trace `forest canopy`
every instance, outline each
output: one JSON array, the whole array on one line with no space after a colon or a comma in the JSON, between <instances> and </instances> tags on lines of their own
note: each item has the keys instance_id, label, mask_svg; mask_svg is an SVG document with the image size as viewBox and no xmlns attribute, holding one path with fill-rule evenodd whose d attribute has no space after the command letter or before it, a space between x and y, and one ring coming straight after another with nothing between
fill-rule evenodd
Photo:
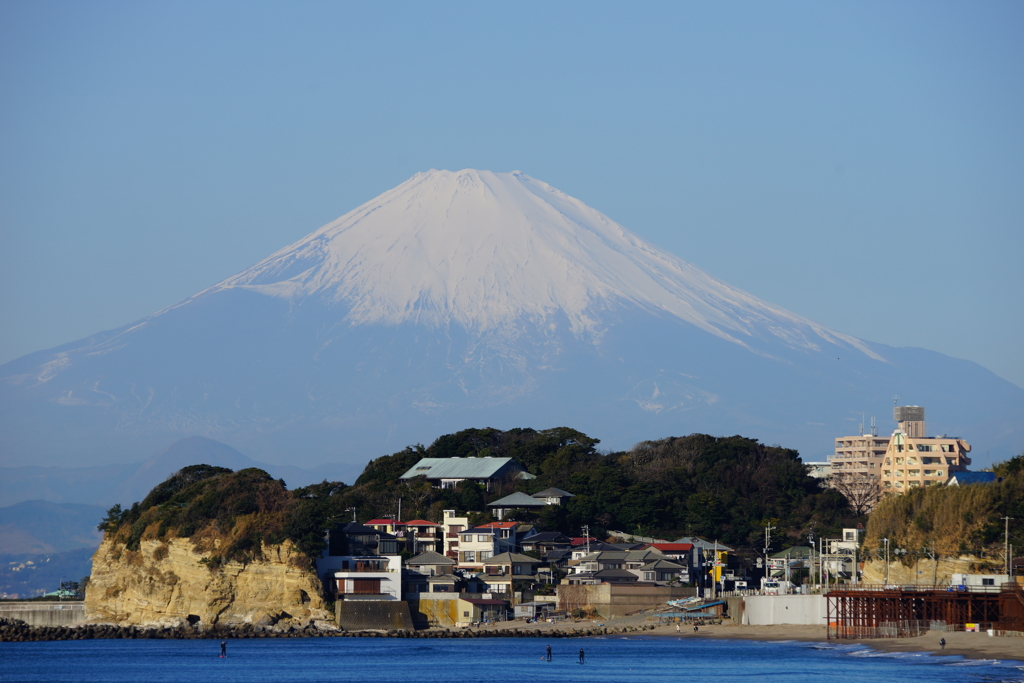
<instances>
[{"instance_id":1,"label":"forest canopy","mask_svg":"<svg viewBox=\"0 0 1024 683\"><path fill-rule=\"evenodd\" d=\"M232 471L203 464L185 468L154 488L145 500L126 511L114 506L99 527L134 551L142 540L189 537L215 564L230 559L246 561L259 555L262 543L279 543L288 538L310 557L320 556L325 532L336 521L350 521L353 508L359 521L401 513L403 519L423 518L437 522L447 508L470 513L473 523L491 521L485 504L518 490L530 494L555 486L575 494L565 505L547 506L539 512L516 511L516 520L535 524L540 529L578 535L585 524L599 537L610 530L669 539L694 534L735 546L761 548L765 521L770 520L783 547L797 543L813 525L821 533L836 533L853 518L845 497L809 476L796 451L739 436L715 437L700 434L642 442L625 452L600 452L599 440L567 427L551 429L469 429L439 437L428 447L417 445L371 460L353 486L329 481L291 491L259 469ZM398 479L422 457L512 457L537 478L524 480L509 476L487 487L467 481L449 489L434 488L424 478Z\"/></svg>"}]
</instances>

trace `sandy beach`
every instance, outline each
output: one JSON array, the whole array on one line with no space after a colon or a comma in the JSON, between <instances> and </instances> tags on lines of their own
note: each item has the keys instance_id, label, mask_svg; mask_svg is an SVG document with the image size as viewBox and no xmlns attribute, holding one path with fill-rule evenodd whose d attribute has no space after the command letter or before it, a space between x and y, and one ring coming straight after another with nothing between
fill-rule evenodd
<instances>
[{"instance_id":1,"label":"sandy beach","mask_svg":"<svg viewBox=\"0 0 1024 683\"><path fill-rule=\"evenodd\" d=\"M985 633L946 632L930 631L924 635L911 638L888 638L853 640L833 640L832 643L856 644L880 651L903 652L928 652L946 655L959 655L966 658L979 659L1024 660L1024 637L990 637ZM827 641L826 627L821 626L780 625L776 626L747 626L723 624L719 626L701 627L698 636L708 638L727 638L763 640ZM675 626L657 627L651 634L676 635ZM944 637L946 641L946 648L941 651L939 642Z\"/></svg>"},{"instance_id":2,"label":"sandy beach","mask_svg":"<svg viewBox=\"0 0 1024 683\"><path fill-rule=\"evenodd\" d=\"M930 631L926 635L910 638L888 638L853 640L831 640L832 643L861 645L875 650L891 652L926 652L947 655L957 655L972 659L1024 660L1024 637L991 637L984 633L946 632ZM646 636L717 638L774 641L790 640L816 642L827 642L827 635L825 626L780 625L770 626L750 626L724 624L700 627L696 635L684 625L678 634L674 625L662 626L641 633ZM514 628L543 631L595 627L601 624L608 627L620 626L619 620L599 621L586 621L570 622L526 624L520 622L504 623L496 628ZM642 622L629 618L629 626L639 626ZM939 640L943 638L947 641L945 650L940 650Z\"/></svg>"}]
</instances>

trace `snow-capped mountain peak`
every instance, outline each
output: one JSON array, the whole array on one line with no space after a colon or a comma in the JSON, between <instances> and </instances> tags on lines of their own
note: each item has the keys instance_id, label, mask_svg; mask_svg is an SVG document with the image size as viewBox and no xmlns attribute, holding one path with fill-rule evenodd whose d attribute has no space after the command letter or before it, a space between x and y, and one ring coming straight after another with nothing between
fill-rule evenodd
<instances>
[{"instance_id":1,"label":"snow-capped mountain peak","mask_svg":"<svg viewBox=\"0 0 1024 683\"><path fill-rule=\"evenodd\" d=\"M436 170L421 173L211 289L245 288L273 296L294 299L316 296L348 306L347 321L352 325L413 323L435 326L455 323L475 332L491 330L524 319L543 326L560 312L575 334L594 333L600 326L601 312L625 304L677 317L719 336L745 345L751 338L775 338L792 347L817 348L819 341L845 342L874 357L874 353L856 339L825 328L721 282L692 265L653 246L589 206L522 172L500 173L467 169L456 172Z\"/></svg>"}]
</instances>

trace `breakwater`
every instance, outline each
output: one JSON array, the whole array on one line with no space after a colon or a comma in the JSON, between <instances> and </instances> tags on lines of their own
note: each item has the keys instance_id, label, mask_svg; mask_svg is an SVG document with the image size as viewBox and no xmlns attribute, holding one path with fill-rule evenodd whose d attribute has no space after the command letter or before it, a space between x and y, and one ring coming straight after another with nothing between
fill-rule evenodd
<instances>
[{"instance_id":1,"label":"breakwater","mask_svg":"<svg viewBox=\"0 0 1024 683\"><path fill-rule=\"evenodd\" d=\"M653 629L653 625L630 626L618 628L601 627L552 629L547 630L515 628L473 629L432 629L417 631L398 630L382 631L347 631L317 628L314 624L301 628L279 629L248 625L219 628L198 629L193 627L163 628L150 628L97 624L84 624L52 627L34 626L12 619L0 619L0 642L16 642L104 639L209 639L335 637L346 638L575 638L640 632Z\"/></svg>"}]
</instances>

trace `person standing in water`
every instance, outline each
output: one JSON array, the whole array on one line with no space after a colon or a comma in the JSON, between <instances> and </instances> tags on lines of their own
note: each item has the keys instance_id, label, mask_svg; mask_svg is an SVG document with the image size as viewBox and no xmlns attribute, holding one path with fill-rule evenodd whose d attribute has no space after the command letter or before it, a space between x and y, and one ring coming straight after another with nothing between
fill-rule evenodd
<instances>
[{"instance_id":1,"label":"person standing in water","mask_svg":"<svg viewBox=\"0 0 1024 683\"><path fill-rule=\"evenodd\" d=\"M581 648L579 651L579 664L584 664L585 662L585 654L583 649Z\"/></svg>"},{"instance_id":2,"label":"person standing in water","mask_svg":"<svg viewBox=\"0 0 1024 683\"><path fill-rule=\"evenodd\" d=\"M549 644L546 648L546 657L547 661L551 661L552 659L552 649L550 645Z\"/></svg>"},{"instance_id":3,"label":"person standing in water","mask_svg":"<svg viewBox=\"0 0 1024 683\"><path fill-rule=\"evenodd\" d=\"M226 641L222 641L220 645L220 657L226 657Z\"/></svg>"}]
</instances>

